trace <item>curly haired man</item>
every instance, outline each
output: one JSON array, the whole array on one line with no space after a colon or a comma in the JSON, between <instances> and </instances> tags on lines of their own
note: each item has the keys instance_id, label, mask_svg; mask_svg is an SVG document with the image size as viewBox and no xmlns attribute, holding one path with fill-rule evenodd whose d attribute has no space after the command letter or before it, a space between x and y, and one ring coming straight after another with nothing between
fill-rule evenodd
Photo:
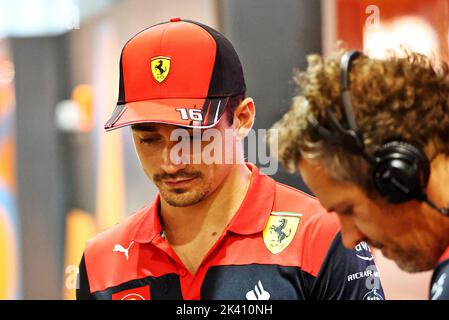
<instances>
[{"instance_id":1,"label":"curly haired man","mask_svg":"<svg viewBox=\"0 0 449 320\"><path fill-rule=\"evenodd\" d=\"M352 248L361 241L366 241L373 247L379 248L387 258L393 259L402 270L413 272L435 269L430 294L431 299L449 299L449 238L449 220L448 216L449 190L447 183L449 179L449 69L446 63L435 64L431 59L417 53L404 50L385 59L373 59L359 52L337 52L326 59L318 55L308 56L308 69L295 77L300 92L294 99L290 110L274 126L279 135L278 156L283 165L291 171L299 171L308 186L328 211L337 213L341 222L343 242L347 248Z\"/></svg>"}]
</instances>

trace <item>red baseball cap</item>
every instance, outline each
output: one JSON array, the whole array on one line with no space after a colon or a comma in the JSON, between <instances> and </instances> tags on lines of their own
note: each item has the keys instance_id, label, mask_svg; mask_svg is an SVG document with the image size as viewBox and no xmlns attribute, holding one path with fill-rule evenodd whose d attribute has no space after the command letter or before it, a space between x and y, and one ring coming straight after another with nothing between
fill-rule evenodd
<instances>
[{"instance_id":1,"label":"red baseball cap","mask_svg":"<svg viewBox=\"0 0 449 320\"><path fill-rule=\"evenodd\" d=\"M128 41L122 49L120 64L119 98L114 112L105 125L107 131L133 124L151 122L171 124L188 127L205 128L214 126L224 113L230 97L246 93L246 89L243 72L239 58L231 43L219 32L198 22L174 18L169 21L158 24L143 30Z\"/></svg>"}]
</instances>

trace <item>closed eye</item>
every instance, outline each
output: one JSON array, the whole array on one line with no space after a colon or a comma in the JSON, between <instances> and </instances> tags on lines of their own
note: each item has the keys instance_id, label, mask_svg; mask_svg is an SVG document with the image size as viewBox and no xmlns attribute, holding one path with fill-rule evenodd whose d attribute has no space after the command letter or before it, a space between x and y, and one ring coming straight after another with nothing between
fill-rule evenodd
<instances>
[{"instance_id":1,"label":"closed eye","mask_svg":"<svg viewBox=\"0 0 449 320\"><path fill-rule=\"evenodd\" d=\"M140 143L150 144L161 141L161 137L155 136L151 136L153 137L138 138L140 139Z\"/></svg>"}]
</instances>

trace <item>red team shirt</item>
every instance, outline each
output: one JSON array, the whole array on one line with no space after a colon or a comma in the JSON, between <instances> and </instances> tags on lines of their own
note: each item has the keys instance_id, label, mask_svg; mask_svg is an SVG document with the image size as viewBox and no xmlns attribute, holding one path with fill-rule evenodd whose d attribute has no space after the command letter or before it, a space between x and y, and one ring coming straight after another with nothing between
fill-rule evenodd
<instances>
[{"instance_id":1,"label":"red team shirt","mask_svg":"<svg viewBox=\"0 0 449 320\"><path fill-rule=\"evenodd\" d=\"M256 166L247 164L252 173L251 183L242 204L222 234L204 258L195 274L189 272L164 237L159 217L160 199L159 194L152 203L133 214L120 224L98 235L88 242L80 265L79 288L77 292L77 299L173 299L247 299L251 300L290 299L383 299L384 295L369 247L361 242L353 251L343 247L337 215L326 212L316 199L300 191L276 182L260 172Z\"/></svg>"}]
</instances>

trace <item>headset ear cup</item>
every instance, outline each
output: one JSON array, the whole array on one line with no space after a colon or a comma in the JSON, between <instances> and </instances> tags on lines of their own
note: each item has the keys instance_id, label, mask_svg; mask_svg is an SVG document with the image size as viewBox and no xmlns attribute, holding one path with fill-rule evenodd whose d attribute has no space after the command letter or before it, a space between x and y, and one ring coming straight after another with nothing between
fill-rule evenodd
<instances>
[{"instance_id":1,"label":"headset ear cup","mask_svg":"<svg viewBox=\"0 0 449 320\"><path fill-rule=\"evenodd\" d=\"M402 203L414 199L423 193L428 181L430 173L430 167L429 162L425 154L419 149L409 143L401 141L392 141L379 148L375 154L377 161L373 168L373 179L376 190L390 203Z\"/></svg>"}]
</instances>

